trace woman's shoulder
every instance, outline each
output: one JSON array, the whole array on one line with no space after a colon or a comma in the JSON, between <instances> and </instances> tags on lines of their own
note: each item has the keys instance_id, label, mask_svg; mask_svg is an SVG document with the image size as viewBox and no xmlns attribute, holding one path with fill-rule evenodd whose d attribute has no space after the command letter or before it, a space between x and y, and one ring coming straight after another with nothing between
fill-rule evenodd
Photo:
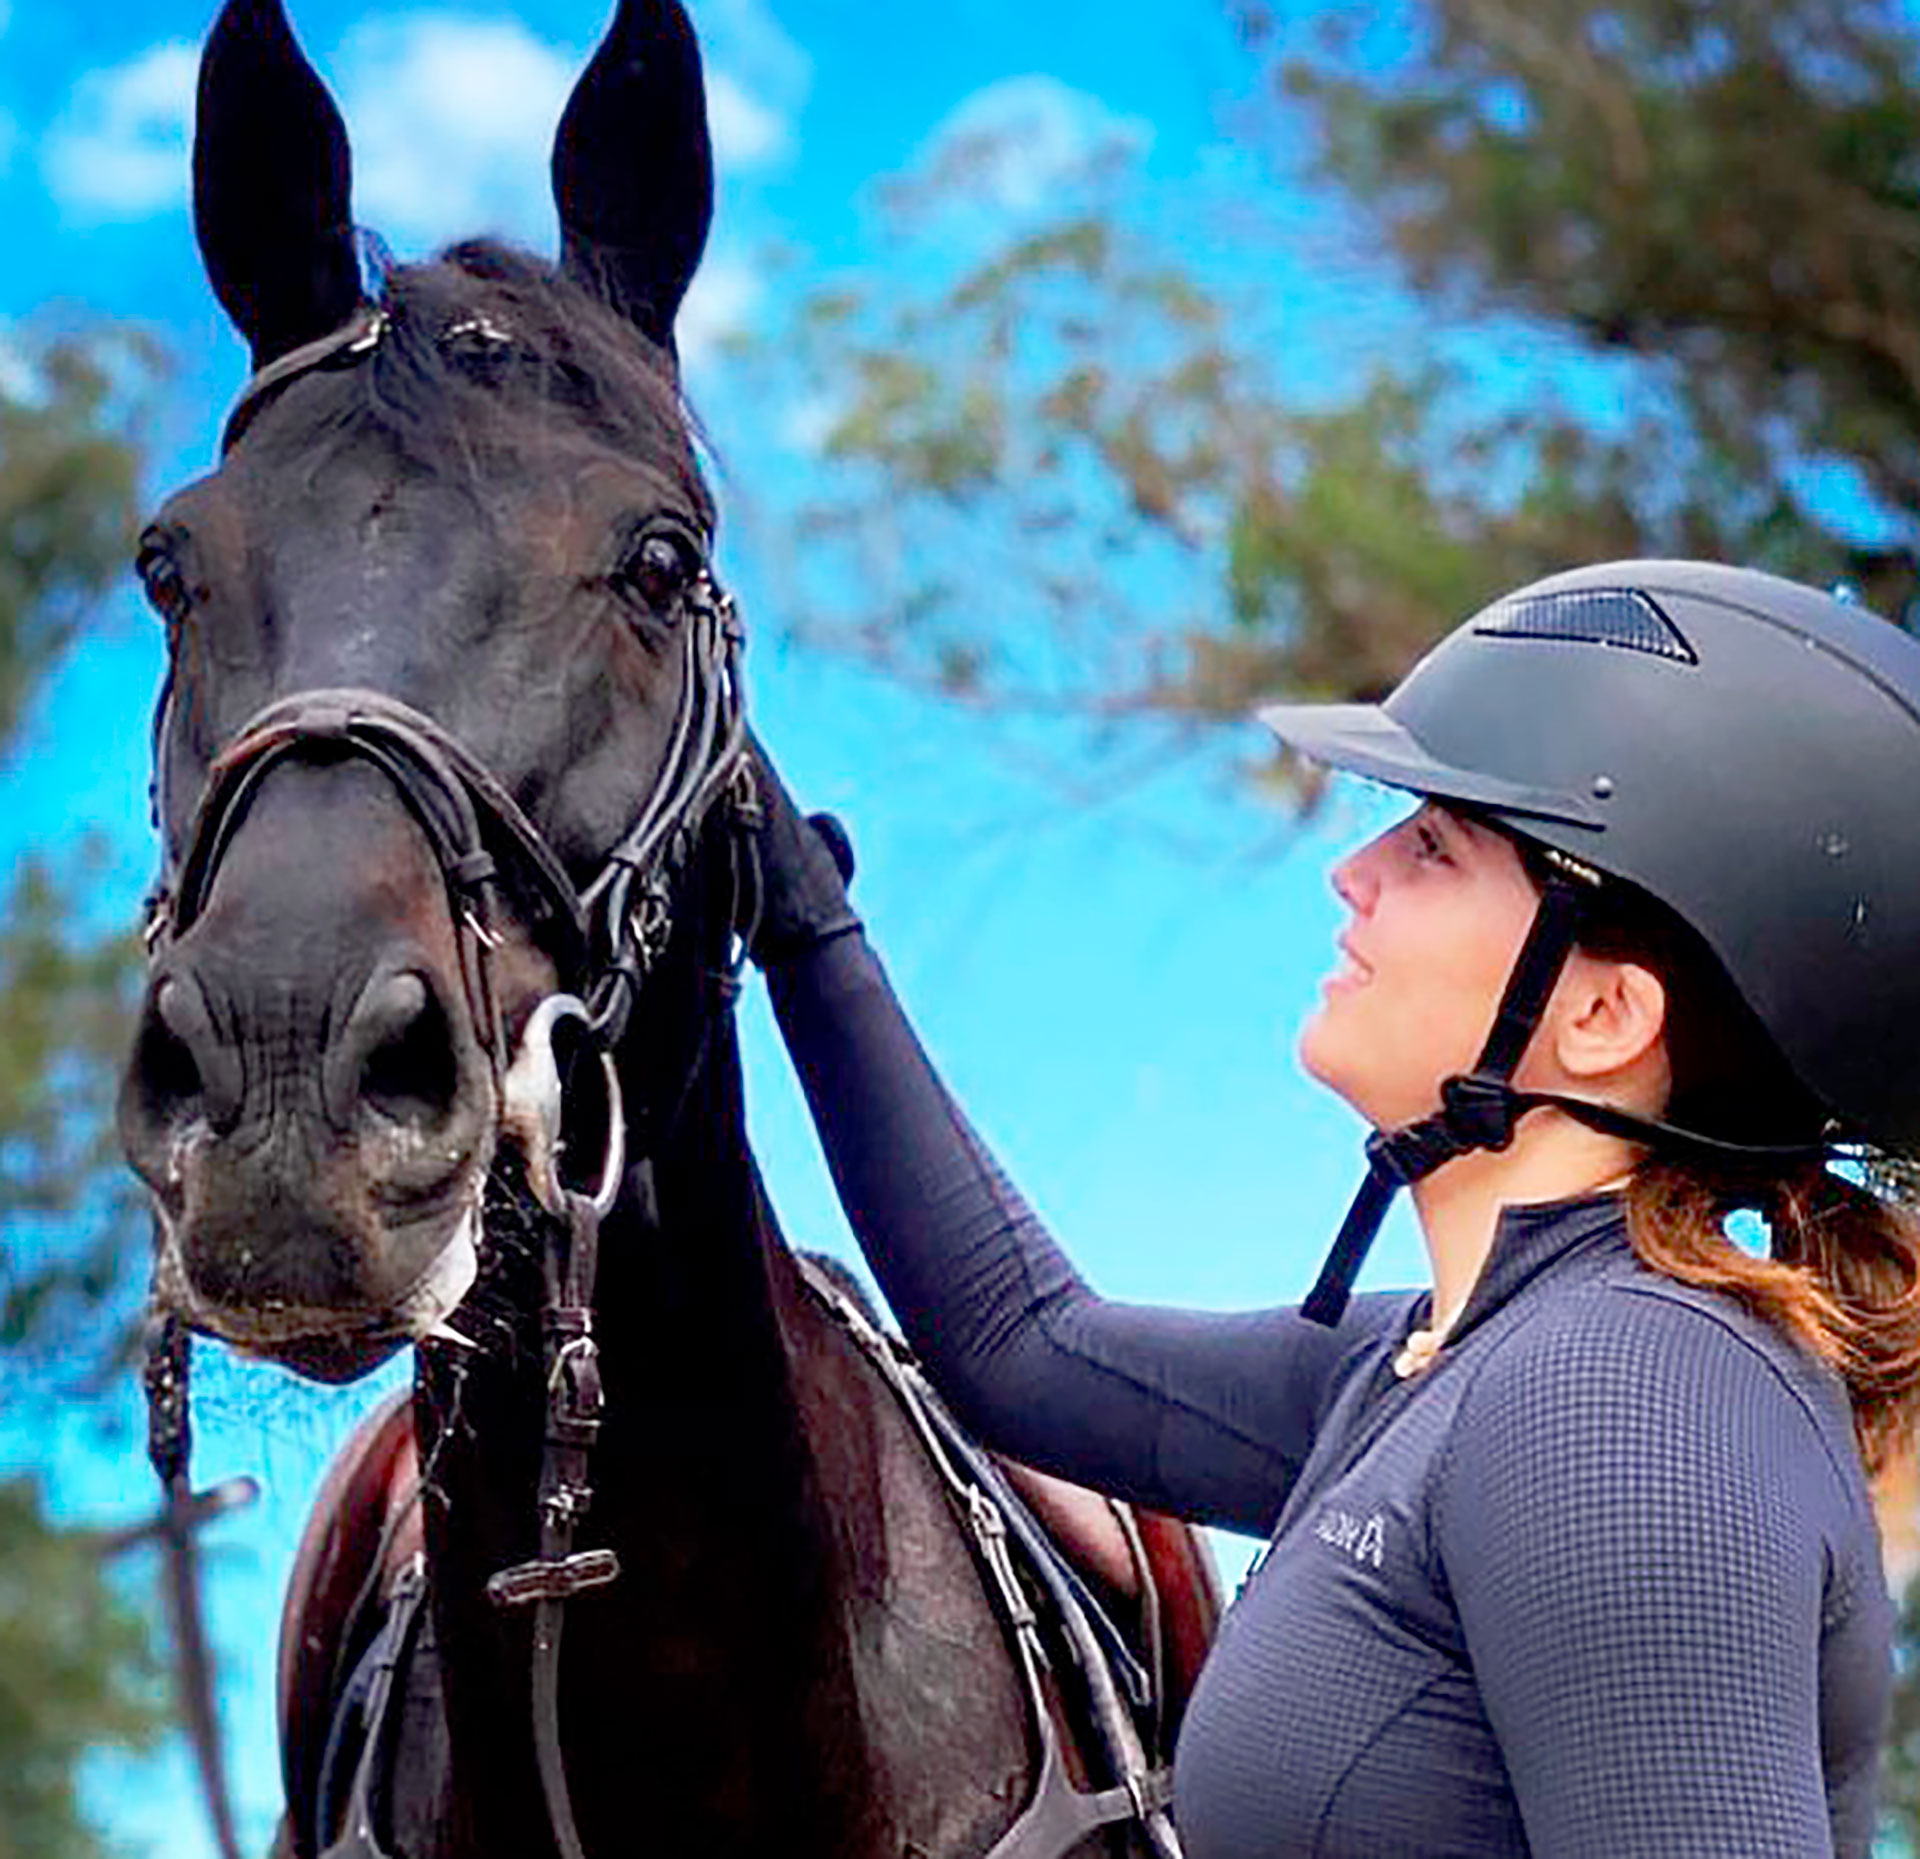
<instances>
[{"instance_id":1,"label":"woman's shoulder","mask_svg":"<svg viewBox=\"0 0 1920 1859\"><path fill-rule=\"evenodd\" d=\"M1669 1556L1747 1584L1785 1585L1817 1606L1826 1633L1856 1622L1871 1640L1885 1630L1878 1530L1843 1387L1811 1354L1724 1295L1680 1284L1628 1261L1518 1323L1483 1353L1455 1407L1443 1474L1434 1488L1436 1543L1443 1563L1485 1555L1488 1540L1524 1526L1541 1555L1560 1554L1569 1567L1617 1563L1634 1582L1676 1578Z\"/></svg>"},{"instance_id":2,"label":"woman's shoulder","mask_svg":"<svg viewBox=\"0 0 1920 1859\"><path fill-rule=\"evenodd\" d=\"M1533 1310L1492 1343L1461 1396L1460 1425L1468 1437L1484 1433L1525 1442L1528 1450L1564 1450L1587 1437L1624 1455L1634 1450L1676 1463L1733 1463L1808 1492L1810 1478L1851 1517L1871 1516L1846 1393L1839 1377L1804 1346L1727 1294L1673 1280L1625 1254L1603 1271Z\"/></svg>"}]
</instances>

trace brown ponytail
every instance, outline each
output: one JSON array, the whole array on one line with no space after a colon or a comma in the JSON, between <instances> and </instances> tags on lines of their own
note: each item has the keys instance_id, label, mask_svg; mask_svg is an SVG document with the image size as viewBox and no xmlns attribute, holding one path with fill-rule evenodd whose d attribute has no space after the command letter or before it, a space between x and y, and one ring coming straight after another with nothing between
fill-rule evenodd
<instances>
[{"instance_id":1,"label":"brown ponytail","mask_svg":"<svg viewBox=\"0 0 1920 1859\"><path fill-rule=\"evenodd\" d=\"M1693 1163L1653 1158L1636 1169L1627 1196L1630 1241L1647 1267L1684 1283L1725 1293L1835 1369L1849 1390L1859 1451L1869 1474L1880 1474L1908 1443L1920 1405L1920 1222L1913 1213L1815 1163L1769 1177L1707 1169ZM1738 1208L1754 1208L1766 1219L1771 1235L1770 1257L1753 1256L1727 1236L1726 1220Z\"/></svg>"}]
</instances>

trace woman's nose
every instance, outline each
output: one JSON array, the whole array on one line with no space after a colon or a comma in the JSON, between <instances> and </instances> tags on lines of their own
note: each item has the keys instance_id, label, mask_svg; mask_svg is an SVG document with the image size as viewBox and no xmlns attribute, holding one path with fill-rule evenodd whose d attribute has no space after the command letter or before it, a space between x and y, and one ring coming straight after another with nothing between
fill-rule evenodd
<instances>
[{"instance_id":1,"label":"woman's nose","mask_svg":"<svg viewBox=\"0 0 1920 1859\"><path fill-rule=\"evenodd\" d=\"M1377 898L1379 887L1376 859L1371 856L1377 849L1377 840L1358 850L1336 864L1331 873L1332 888L1343 903L1357 914L1368 914Z\"/></svg>"}]
</instances>

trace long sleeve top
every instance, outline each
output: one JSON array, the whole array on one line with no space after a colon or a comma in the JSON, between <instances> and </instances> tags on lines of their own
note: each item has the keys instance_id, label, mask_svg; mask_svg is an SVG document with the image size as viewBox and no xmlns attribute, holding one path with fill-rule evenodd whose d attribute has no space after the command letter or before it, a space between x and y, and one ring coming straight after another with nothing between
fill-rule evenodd
<instances>
[{"instance_id":1,"label":"long sleeve top","mask_svg":"<svg viewBox=\"0 0 1920 1859\"><path fill-rule=\"evenodd\" d=\"M1811 1357L1728 1299L1649 1273L1631 1253L1617 1196L1507 1209L1472 1297L1431 1367L1401 1380L1391 1364L1428 1309L1426 1293L1359 1297L1334 1331L1283 1308L1232 1316L1120 1305L1094 1295L1004 1178L945 1092L860 934L823 944L771 975L774 1002L852 1225L902 1325L950 1401L988 1444L1078 1481L1181 1515L1270 1538L1224 1624L1181 1728L1173 1811L1191 1859L1537 1857L1541 1859L1790 1859L1868 1853L1890 1679L1891 1611L1844 1391Z\"/></svg>"}]
</instances>

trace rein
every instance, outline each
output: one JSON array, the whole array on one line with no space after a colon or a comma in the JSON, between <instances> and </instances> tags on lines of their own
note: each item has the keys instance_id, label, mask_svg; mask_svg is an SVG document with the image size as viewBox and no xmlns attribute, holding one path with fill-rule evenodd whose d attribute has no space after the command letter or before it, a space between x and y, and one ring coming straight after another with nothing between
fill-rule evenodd
<instances>
[{"instance_id":1,"label":"rein","mask_svg":"<svg viewBox=\"0 0 1920 1859\"><path fill-rule=\"evenodd\" d=\"M278 764L303 756L362 759L384 774L425 834L446 885L469 1010L489 1057L497 1107L506 1106L510 1083L527 1092L550 1149L557 1146L562 1092L551 1044L561 1022L576 1023L601 1059L609 1145L597 1187L580 1193L550 1174L540 1197L557 1217L543 1270L547 1421L538 1494L539 1556L491 1578L488 1595L500 1607L532 1605L533 1737L550 1827L563 1859L584 1859L565 1777L557 1714L561 1606L571 1595L618 1577L612 1550L573 1551L573 1532L592 1501L588 1467L603 1404L591 1308L600 1228L624 1181L625 1118L612 1055L672 932L675 891L705 820L724 802L733 823L734 930L743 952L761 894L752 836L762 819L748 757L740 669L744 635L733 600L705 566L680 601L681 686L662 766L635 819L586 885L577 890L560 859L493 771L432 717L374 689L311 689L274 701L249 720L215 757L180 859L167 862L148 909L146 940L151 964L194 924L259 786ZM174 1509L184 1515L189 1499L187 1350L177 1319L156 1324L148 1379L153 1458ZM517 1059L507 1053L493 958L506 899L555 956L572 991L548 998L530 1018ZM313 369L356 365L381 343L385 312L364 304L341 330L280 358L249 381L228 420L222 451L230 449L269 396ZM211 1664L196 1612L183 1622L182 1664L195 1692L194 1720L212 1722ZM211 1812L233 1850L217 1745L196 1738ZM168 695L155 725L162 768Z\"/></svg>"}]
</instances>

